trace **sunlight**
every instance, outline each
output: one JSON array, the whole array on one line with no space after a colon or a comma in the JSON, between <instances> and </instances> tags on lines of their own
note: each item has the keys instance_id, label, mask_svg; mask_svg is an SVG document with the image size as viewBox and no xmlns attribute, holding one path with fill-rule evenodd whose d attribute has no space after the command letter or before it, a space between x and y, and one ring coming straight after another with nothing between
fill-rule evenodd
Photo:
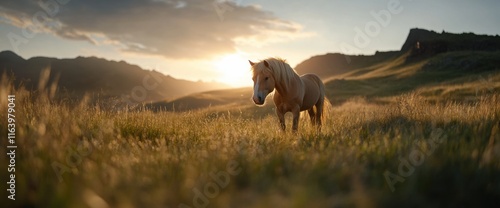
<instances>
[{"instance_id":1,"label":"sunlight","mask_svg":"<svg viewBox=\"0 0 500 208\"><path fill-rule=\"evenodd\" d=\"M236 54L231 54L223 56L219 58L214 61L214 65L216 69L220 76L217 80L218 81L228 84L234 87L252 86L250 67L247 59L239 53L234 53Z\"/></svg>"}]
</instances>

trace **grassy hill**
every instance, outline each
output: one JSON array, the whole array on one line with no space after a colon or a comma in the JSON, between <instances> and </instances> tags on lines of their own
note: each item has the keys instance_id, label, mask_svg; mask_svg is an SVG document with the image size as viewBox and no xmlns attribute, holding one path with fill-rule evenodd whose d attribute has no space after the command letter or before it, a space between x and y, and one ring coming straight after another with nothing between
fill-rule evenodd
<instances>
[{"instance_id":1,"label":"grassy hill","mask_svg":"<svg viewBox=\"0 0 500 208\"><path fill-rule=\"evenodd\" d=\"M385 64L388 60L390 62L404 55L407 61L418 60L423 60L442 53L461 51L483 51L492 52L500 50L500 36L477 35L472 33L455 34L445 32L439 33L422 29L415 28L410 30L406 40L400 51L377 52L373 55L351 55L347 54L331 53L323 55L314 56L298 64L295 69L299 74L314 73L325 79L334 76L350 72L356 69L365 69L365 70Z\"/></svg>"},{"instance_id":2,"label":"grassy hill","mask_svg":"<svg viewBox=\"0 0 500 208\"><path fill-rule=\"evenodd\" d=\"M373 55L348 55L337 53L330 53L328 54L315 56L300 63L294 68L298 74L314 73L321 77L319 78L326 79L330 77L341 74L346 73L354 69L372 66L385 61L391 60L398 57L401 53L398 51L390 51L388 52L378 52Z\"/></svg>"},{"instance_id":3,"label":"grassy hill","mask_svg":"<svg viewBox=\"0 0 500 208\"><path fill-rule=\"evenodd\" d=\"M402 63L402 59L407 59L407 55L402 56L399 61L397 60L385 64L386 66L373 69L361 68L345 74L332 78L326 83L330 100L336 102L342 102L354 97L359 96L375 100L381 100L406 93L415 92L428 98L436 101L443 100L452 100L459 101L485 94L492 94L500 89L500 52L466 51L459 51L440 54L424 60L407 63Z\"/></svg>"},{"instance_id":4,"label":"grassy hill","mask_svg":"<svg viewBox=\"0 0 500 208\"><path fill-rule=\"evenodd\" d=\"M15 79L14 83L17 87L22 84L26 88L35 90L39 88L40 82L47 84L55 84L60 92L55 94L69 96L77 100L81 99L87 94L96 99L112 100L122 103L132 104L160 100L169 100L200 91L228 88L225 84L214 83L194 82L176 79L162 74L156 71L151 71L145 70L136 65L132 65L123 61L117 62L94 57L78 57L74 59L60 59L41 57L34 57L27 60L10 51L0 52L0 74L7 74Z\"/></svg>"}]
</instances>

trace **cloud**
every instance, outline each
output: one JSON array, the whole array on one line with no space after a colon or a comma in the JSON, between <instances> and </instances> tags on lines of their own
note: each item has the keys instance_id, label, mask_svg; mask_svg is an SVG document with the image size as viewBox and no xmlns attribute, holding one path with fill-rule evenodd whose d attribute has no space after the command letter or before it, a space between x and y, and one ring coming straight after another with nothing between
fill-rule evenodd
<instances>
[{"instance_id":1,"label":"cloud","mask_svg":"<svg viewBox=\"0 0 500 208\"><path fill-rule=\"evenodd\" d=\"M192 59L207 58L220 54L235 52L237 45L254 44L258 46L264 46L271 43L300 38L306 35L299 24L281 19L257 6L245 6L230 2L221 2L209 0L151 0L147 1L135 0L45 0L38 1L26 0L4 0L0 6L0 13L8 23L23 28L36 26L41 31L52 33L63 38L88 41L94 44L113 44L119 46L123 51L161 56L176 59ZM40 15L40 10L47 15ZM38 2L46 2L42 6Z\"/></svg>"}]
</instances>

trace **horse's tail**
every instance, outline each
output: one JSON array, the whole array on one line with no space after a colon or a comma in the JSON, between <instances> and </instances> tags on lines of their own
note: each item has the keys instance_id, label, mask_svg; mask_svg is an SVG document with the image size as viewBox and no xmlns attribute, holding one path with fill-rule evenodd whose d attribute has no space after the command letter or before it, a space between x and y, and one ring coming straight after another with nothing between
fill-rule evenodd
<instances>
[{"instance_id":1,"label":"horse's tail","mask_svg":"<svg viewBox=\"0 0 500 208\"><path fill-rule=\"evenodd\" d=\"M327 115L331 115L331 114L333 111L333 106L327 97L325 96L324 98L323 111L321 119L322 119L323 123L325 123L325 119L327 118Z\"/></svg>"},{"instance_id":2,"label":"horse's tail","mask_svg":"<svg viewBox=\"0 0 500 208\"><path fill-rule=\"evenodd\" d=\"M319 84L321 95L321 96L323 99L323 108L321 118L324 124L327 117L326 115L329 115L332 111L332 105L329 100L326 96L326 88L323 82L320 78L316 76L317 81Z\"/></svg>"},{"instance_id":3,"label":"horse's tail","mask_svg":"<svg viewBox=\"0 0 500 208\"><path fill-rule=\"evenodd\" d=\"M322 80L321 80L317 75L313 77L318 84L320 92L320 96L323 101L323 105L322 113L320 118L323 124L326 123L324 122L327 116L325 116L330 114L332 110L332 106L330 102L326 96L326 88Z\"/></svg>"}]
</instances>

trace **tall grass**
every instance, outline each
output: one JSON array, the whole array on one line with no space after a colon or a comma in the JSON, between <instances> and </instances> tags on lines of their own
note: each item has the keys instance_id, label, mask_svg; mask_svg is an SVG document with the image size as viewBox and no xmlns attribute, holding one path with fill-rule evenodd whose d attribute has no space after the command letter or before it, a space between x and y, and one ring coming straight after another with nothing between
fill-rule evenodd
<instances>
[{"instance_id":1,"label":"tall grass","mask_svg":"<svg viewBox=\"0 0 500 208\"><path fill-rule=\"evenodd\" d=\"M17 200L4 203L9 207L175 207L182 205L196 207L193 201L197 197L195 190L203 192L206 186L215 180L209 174L227 170L229 164L236 164L240 171L231 176L227 186L220 186L215 197L207 197L208 207L365 207L412 206L449 207L494 205L500 195L500 98L498 94L481 98L478 102L465 105L457 103L433 104L414 94L405 95L386 105L369 104L360 99L352 100L332 109L328 114L322 130L319 134L303 118L297 134L280 132L274 114L256 119L237 109L213 109L182 113L138 111L109 111L84 102L78 105L72 105L50 99L50 93L43 88L36 92L29 92L23 89L14 89L5 78L2 82L0 97L1 133L6 136L6 94L16 94L17 153L16 174ZM432 148L427 143L436 129L440 130L446 139L402 182L396 183L392 192L383 174L387 171L397 174L401 158L407 158L417 142L423 152ZM0 177L7 179L7 171L1 170ZM1 166L6 168L7 162L2 155ZM8 144L2 139L2 148Z\"/></svg>"}]
</instances>

